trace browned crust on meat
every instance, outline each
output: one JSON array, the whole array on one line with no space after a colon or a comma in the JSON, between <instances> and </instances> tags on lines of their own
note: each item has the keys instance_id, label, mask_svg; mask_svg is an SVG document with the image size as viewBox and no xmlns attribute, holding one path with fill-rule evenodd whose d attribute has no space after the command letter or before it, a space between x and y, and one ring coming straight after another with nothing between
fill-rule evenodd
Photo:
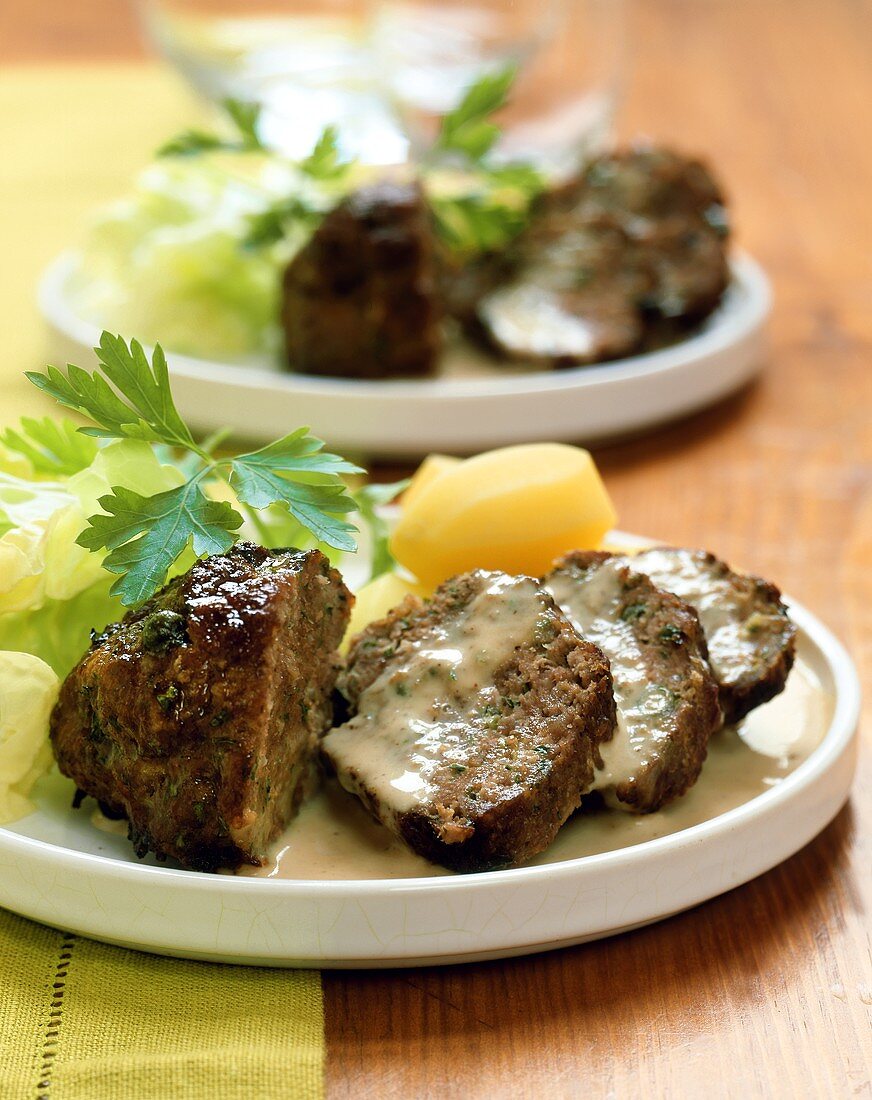
<instances>
[{"instance_id":1,"label":"browned crust on meat","mask_svg":"<svg viewBox=\"0 0 872 1100\"><path fill-rule=\"evenodd\" d=\"M323 375L366 378L425 375L433 371L442 343L436 282L437 272L428 208L421 189L415 185L384 181L357 189L326 216L309 241L292 260L284 275L282 317L288 361L293 370Z\"/></svg>"},{"instance_id":2,"label":"browned crust on meat","mask_svg":"<svg viewBox=\"0 0 872 1100\"><path fill-rule=\"evenodd\" d=\"M795 659L796 643L796 628L790 618L779 587L757 576L737 573L723 561L707 551L657 547L659 553L674 551L692 555L699 567L728 582L743 605L748 636L755 641L756 660L734 675L724 676L714 671L719 684L721 703L727 723L736 723L758 706L772 699L783 690ZM635 559L637 568L643 568L645 551L625 559L632 566ZM669 588L662 576L658 581L661 587Z\"/></svg>"},{"instance_id":3,"label":"browned crust on meat","mask_svg":"<svg viewBox=\"0 0 872 1100\"><path fill-rule=\"evenodd\" d=\"M684 793L697 781L706 757L709 738L723 724L717 685L707 663L706 641L695 610L673 595L658 588L645 576L623 565L620 570L622 590L618 616L630 626L642 652L646 672L652 683L660 684L673 695L674 705L668 716L668 737L662 741L659 754L648 762L631 781L616 785L614 796L618 801L640 813L653 812ZM583 584L585 577L613 555L595 551L575 551L560 559L549 577L558 572L569 572Z\"/></svg>"},{"instance_id":4,"label":"browned crust on meat","mask_svg":"<svg viewBox=\"0 0 872 1100\"><path fill-rule=\"evenodd\" d=\"M535 635L496 671L494 680L502 702L489 730L481 733L462 776L439 772L436 794L425 804L391 818L390 812L355 775L359 796L377 819L393 828L415 852L457 871L480 871L524 863L549 845L592 781L595 767L601 763L598 746L613 735L614 704L607 662L598 648L582 640L543 590L541 619ZM372 624L353 640L341 686L354 711L362 692L382 671L442 622L463 610L495 575L477 571L447 580L429 602L409 597L384 619Z\"/></svg>"},{"instance_id":5,"label":"browned crust on meat","mask_svg":"<svg viewBox=\"0 0 872 1100\"><path fill-rule=\"evenodd\" d=\"M294 813L308 783L317 739L331 720L330 698L338 667L336 648L346 627L353 598L321 552L271 551L242 542L226 553L202 561L97 638L63 685L51 721L51 739L60 769L82 789L128 819L137 855L152 850L161 858L172 857L191 869L207 871L263 861L267 846Z\"/></svg>"}]
</instances>

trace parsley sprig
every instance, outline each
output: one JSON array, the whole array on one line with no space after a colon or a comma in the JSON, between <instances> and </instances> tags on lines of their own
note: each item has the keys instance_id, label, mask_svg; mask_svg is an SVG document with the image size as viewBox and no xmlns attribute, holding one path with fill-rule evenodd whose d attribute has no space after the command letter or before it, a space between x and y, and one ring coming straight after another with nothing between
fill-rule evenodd
<instances>
[{"instance_id":1,"label":"parsley sprig","mask_svg":"<svg viewBox=\"0 0 872 1100\"><path fill-rule=\"evenodd\" d=\"M77 543L93 551L107 551L103 566L118 577L111 590L128 607L148 598L163 584L171 568L189 545L197 556L225 552L235 542L244 518L229 502L208 496L209 482L224 481L256 524L258 511L275 506L283 508L319 540L339 550L356 550L355 529L344 517L357 507L340 475L364 472L339 456L325 451L323 442L303 427L260 449L233 456L217 457L196 441L174 405L164 352L156 345L150 362L141 344L104 332L96 350L100 368L92 373L70 364L65 373L52 365L43 373L27 372L30 381L61 404L92 421L77 431L85 436L109 439L136 439L186 452L196 460L185 467L183 484L150 497L117 485L98 501L103 512L91 516ZM34 440L47 454L49 438L44 429Z\"/></svg>"},{"instance_id":2,"label":"parsley sprig","mask_svg":"<svg viewBox=\"0 0 872 1100\"><path fill-rule=\"evenodd\" d=\"M490 117L505 106L517 74L516 66L510 65L498 71L486 74L468 88L458 105L442 119L439 133L426 159L431 165L442 162L457 163L469 172L470 185L455 193L446 193L431 187L428 194L437 232L451 251L460 257L499 250L511 242L526 225L532 202L546 185L541 173L530 163L497 161L492 155L501 131Z\"/></svg>"},{"instance_id":3,"label":"parsley sprig","mask_svg":"<svg viewBox=\"0 0 872 1100\"><path fill-rule=\"evenodd\" d=\"M459 154L469 161L480 162L493 148L500 134L499 127L489 118L507 103L509 93L517 74L516 66L510 65L498 71L485 74L468 88L457 106L443 117L439 134L434 144L432 154Z\"/></svg>"},{"instance_id":4,"label":"parsley sprig","mask_svg":"<svg viewBox=\"0 0 872 1100\"><path fill-rule=\"evenodd\" d=\"M324 128L311 153L298 164L299 170L311 179L323 181L340 179L347 175L353 162L341 159L338 142L338 131L335 126L329 125Z\"/></svg>"},{"instance_id":5,"label":"parsley sprig","mask_svg":"<svg viewBox=\"0 0 872 1100\"><path fill-rule=\"evenodd\" d=\"M326 213L297 195L292 195L271 204L262 211L249 216L247 230L242 242L244 249L259 249L276 243L284 239L292 225L299 227L310 233L316 228Z\"/></svg>"},{"instance_id":6,"label":"parsley sprig","mask_svg":"<svg viewBox=\"0 0 872 1100\"><path fill-rule=\"evenodd\" d=\"M423 159L421 172L436 231L449 250L461 259L503 248L526 226L532 201L546 185L542 176L530 163L501 161L492 156L501 130L491 117L506 105L518 71L512 65L486 74L469 87L456 107L443 117L437 137ZM340 159L337 128L327 126L310 154L296 165L302 176L315 185L278 199L248 218L248 226L242 244L246 249L258 249L274 245L296 229L308 236L337 201L336 194L352 171L355 162ZM446 165L463 170L459 186L446 189L440 181L440 168Z\"/></svg>"},{"instance_id":7,"label":"parsley sprig","mask_svg":"<svg viewBox=\"0 0 872 1100\"><path fill-rule=\"evenodd\" d=\"M248 219L248 230L243 240L243 247L256 249L276 243L285 237L292 225L310 233L317 227L327 211L336 202L332 189L320 196L320 202L313 201L316 191L312 190L305 195L298 193L279 199ZM298 171L312 183L341 184L353 167L355 162L340 159L337 128L329 124L324 129L310 154L297 164Z\"/></svg>"},{"instance_id":8,"label":"parsley sprig","mask_svg":"<svg viewBox=\"0 0 872 1100\"><path fill-rule=\"evenodd\" d=\"M170 140L158 149L158 156L167 157L192 156L211 151L246 152L266 150L259 134L260 105L232 98L226 98L221 103L228 117L232 132L230 136L223 136L217 133L189 128Z\"/></svg>"}]
</instances>

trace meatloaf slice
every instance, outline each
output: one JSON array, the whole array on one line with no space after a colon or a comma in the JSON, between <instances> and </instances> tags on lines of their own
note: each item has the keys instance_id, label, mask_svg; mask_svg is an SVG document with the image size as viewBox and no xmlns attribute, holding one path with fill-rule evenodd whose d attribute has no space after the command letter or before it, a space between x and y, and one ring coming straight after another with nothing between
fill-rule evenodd
<instances>
[{"instance_id":1,"label":"meatloaf slice","mask_svg":"<svg viewBox=\"0 0 872 1100\"><path fill-rule=\"evenodd\" d=\"M374 816L423 856L457 871L480 871L522 863L545 848L578 805L600 761L599 745L613 734L614 707L607 661L596 647L582 640L534 579L476 570L444 583L429 602L409 597L384 619L372 624L353 640L341 684L353 716L323 738L323 754L345 788L358 795Z\"/></svg>"},{"instance_id":2,"label":"meatloaf slice","mask_svg":"<svg viewBox=\"0 0 872 1100\"><path fill-rule=\"evenodd\" d=\"M592 783L620 807L638 812L652 812L684 793L696 782L705 759L709 738L722 724L717 687L706 659L706 642L695 611L675 596L656 587L648 578L605 553L576 551L561 560L543 583L581 635L601 648L610 661L616 701L618 730L611 742L603 747L604 766Z\"/></svg>"},{"instance_id":3,"label":"meatloaf slice","mask_svg":"<svg viewBox=\"0 0 872 1100\"><path fill-rule=\"evenodd\" d=\"M629 240L623 229L602 218L588 223L570 218L531 227L528 240L520 243L517 250L525 258L513 280L481 296L477 314L484 341L508 357L549 362L556 366L598 362L631 353L639 347L644 336L642 315L636 303L653 286L648 272L634 263Z\"/></svg>"},{"instance_id":4,"label":"meatloaf slice","mask_svg":"<svg viewBox=\"0 0 872 1100\"><path fill-rule=\"evenodd\" d=\"M625 559L632 568L647 575L660 587L672 592L695 608L706 636L709 660L720 688L720 697L726 721L735 722L782 691L795 657L795 628L781 599L781 593L774 585L757 577L737 573L711 554L701 550L674 548L653 548Z\"/></svg>"},{"instance_id":5,"label":"meatloaf slice","mask_svg":"<svg viewBox=\"0 0 872 1100\"><path fill-rule=\"evenodd\" d=\"M704 164L665 148L633 147L600 156L588 166L582 177L542 195L530 225L513 246L513 265L502 282L490 287L480 281L475 308L476 324L464 321L471 333L510 357L546 361L557 367L597 362L637 352L666 339L674 339L714 310L729 284L730 272L724 243L728 234L723 194Z\"/></svg>"},{"instance_id":6,"label":"meatloaf slice","mask_svg":"<svg viewBox=\"0 0 872 1100\"><path fill-rule=\"evenodd\" d=\"M51 739L61 771L86 792L129 820L130 836L140 857L150 850L200 872L262 862L268 845L292 816L303 793L318 738L331 723L330 699L338 668L336 649L345 629L352 599L339 574L319 551L271 551L242 542L225 554L206 558L98 637L63 685L51 721Z\"/></svg>"},{"instance_id":7,"label":"meatloaf slice","mask_svg":"<svg viewBox=\"0 0 872 1100\"><path fill-rule=\"evenodd\" d=\"M648 271L652 285L639 302L644 309L665 317L693 322L713 311L729 283L729 269L724 245L729 233L724 193L704 163L663 147L639 145L607 154L593 161L585 171L579 215L585 223L611 221L626 233L631 244L631 266Z\"/></svg>"},{"instance_id":8,"label":"meatloaf slice","mask_svg":"<svg viewBox=\"0 0 872 1100\"><path fill-rule=\"evenodd\" d=\"M366 378L423 375L433 371L442 341L436 283L437 273L429 211L419 186L382 181L356 190L327 214L310 239L290 263L284 276L282 317L288 361L293 370L323 375Z\"/></svg>"}]
</instances>

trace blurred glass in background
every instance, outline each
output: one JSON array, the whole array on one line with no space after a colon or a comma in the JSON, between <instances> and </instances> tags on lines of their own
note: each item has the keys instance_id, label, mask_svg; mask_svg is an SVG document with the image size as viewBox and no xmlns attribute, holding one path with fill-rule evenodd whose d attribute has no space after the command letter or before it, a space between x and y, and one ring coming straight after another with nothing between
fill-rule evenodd
<instances>
[{"instance_id":1,"label":"blurred glass in background","mask_svg":"<svg viewBox=\"0 0 872 1100\"><path fill-rule=\"evenodd\" d=\"M432 141L440 118L457 104L464 91L482 75L513 65L519 70L511 102L502 120L503 133L497 154L513 158L523 157L556 174L568 173L607 140L611 129L621 69L622 0L302 0L136 0L148 33L157 48L206 96L215 100L230 96L262 103L262 139L294 158L307 154L326 124L337 126L343 153L373 164L393 164L412 158Z\"/></svg>"}]
</instances>

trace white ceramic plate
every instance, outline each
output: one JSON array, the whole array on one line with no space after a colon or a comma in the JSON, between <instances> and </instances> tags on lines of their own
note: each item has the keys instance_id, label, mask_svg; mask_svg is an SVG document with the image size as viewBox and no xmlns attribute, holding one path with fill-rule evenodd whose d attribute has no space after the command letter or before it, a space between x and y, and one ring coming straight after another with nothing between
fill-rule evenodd
<instances>
[{"instance_id":1,"label":"white ceramic plate","mask_svg":"<svg viewBox=\"0 0 872 1100\"><path fill-rule=\"evenodd\" d=\"M0 905L28 917L107 942L159 953L209 960L279 966L382 967L471 961L536 952L610 935L667 917L745 883L795 853L829 823L846 800L854 769L860 691L854 667L842 647L810 612L793 603L790 611L799 628L799 661L826 695L822 741L794 771L751 801L678 832L604 854L570 858L573 841L562 839L568 829L584 841L585 818L577 818L560 833L559 861L511 870L461 876L314 881L206 875L136 862L127 841L95 830L86 812L70 810L71 783L56 776L43 782L36 814L0 831ZM702 790L706 771L687 799Z\"/></svg>"},{"instance_id":2,"label":"white ceramic plate","mask_svg":"<svg viewBox=\"0 0 872 1100\"><path fill-rule=\"evenodd\" d=\"M732 262L733 282L720 307L695 334L668 348L596 366L550 371L496 367L465 345L459 345L447 356L442 376L431 380L385 381L336 380L282 372L267 363L234 364L205 361L172 353L168 356L177 403L184 417L199 430L212 430L231 423L243 435L273 438L302 423L336 447L381 456L410 456L438 450L463 453L544 438L589 444L652 427L709 405L744 385L762 366L764 324L771 307L770 283L751 257L739 255ZM39 305L54 334L56 355L84 366L90 362L100 329L76 315L67 289L77 262L74 254L64 254L47 269L40 286Z\"/></svg>"}]
</instances>

